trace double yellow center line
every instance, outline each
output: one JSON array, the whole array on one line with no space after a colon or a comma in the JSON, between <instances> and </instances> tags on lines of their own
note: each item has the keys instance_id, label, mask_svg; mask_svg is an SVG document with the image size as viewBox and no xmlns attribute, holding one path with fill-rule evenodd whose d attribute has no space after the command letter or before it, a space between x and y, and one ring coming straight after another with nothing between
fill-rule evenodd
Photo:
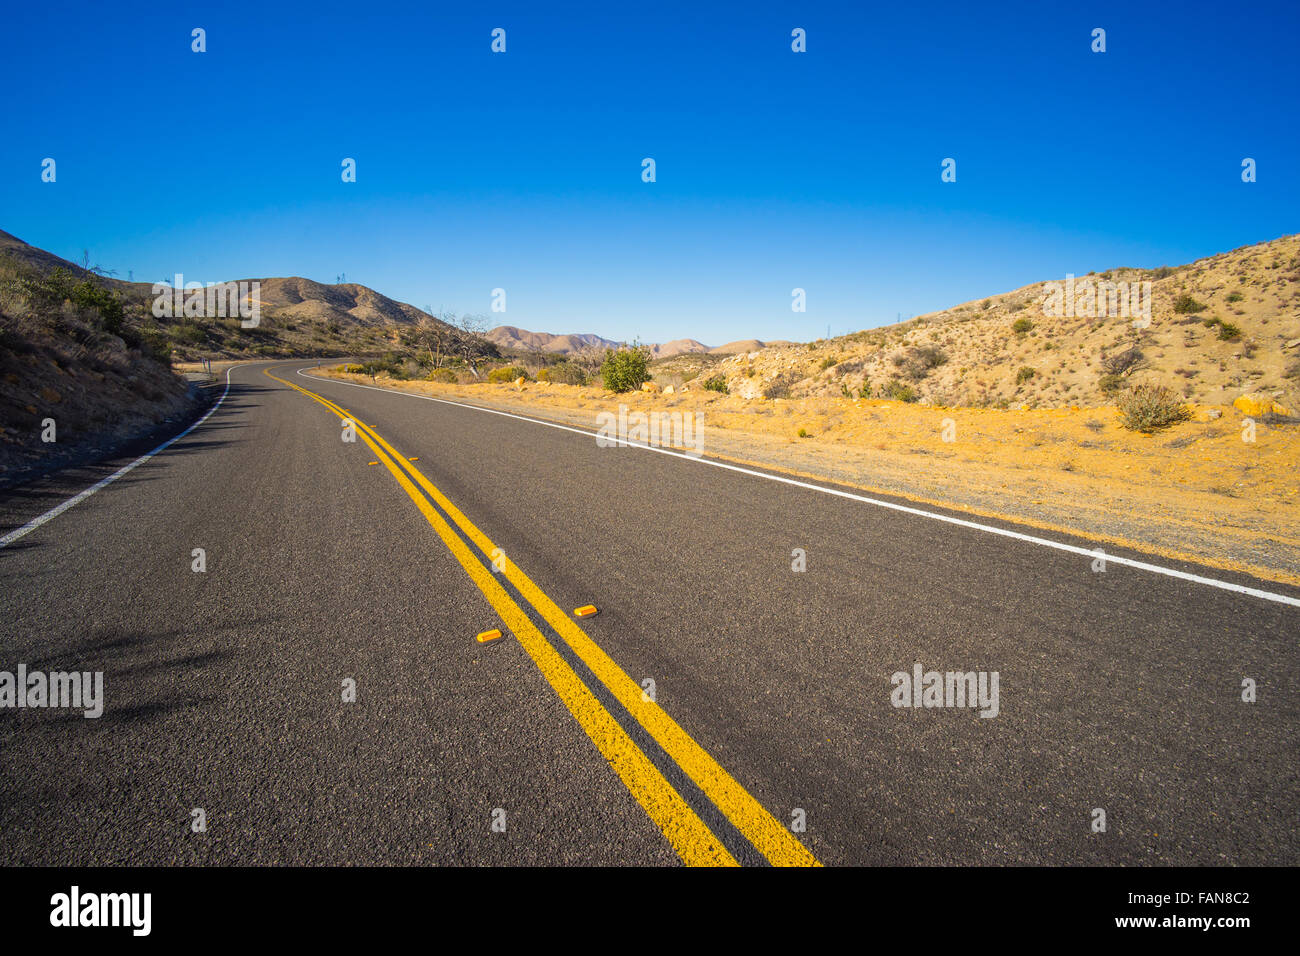
<instances>
[{"instance_id":1,"label":"double yellow center line","mask_svg":"<svg viewBox=\"0 0 1300 956\"><path fill-rule=\"evenodd\" d=\"M500 583L496 576L465 542L467 538L485 556L498 552L492 541L460 512L418 469L371 428L346 409L298 385L266 371L267 376L303 394L354 424L357 433L397 481L510 630L603 756L687 865L738 865L738 861L632 738ZM773 865L794 866L821 865L790 831L774 818L656 703L645 698L640 687L512 561L506 560L501 572L517 592L560 637L625 710L746 839Z\"/></svg>"}]
</instances>

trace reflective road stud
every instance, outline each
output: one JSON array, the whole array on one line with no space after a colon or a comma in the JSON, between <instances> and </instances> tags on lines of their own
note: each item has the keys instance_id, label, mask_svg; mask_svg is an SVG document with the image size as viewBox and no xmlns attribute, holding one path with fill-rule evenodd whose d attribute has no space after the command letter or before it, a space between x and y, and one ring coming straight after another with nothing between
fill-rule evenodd
<instances>
[{"instance_id":1,"label":"reflective road stud","mask_svg":"<svg viewBox=\"0 0 1300 956\"><path fill-rule=\"evenodd\" d=\"M592 616L598 613L598 609L593 605L588 604L577 608L573 612L576 617L585 617Z\"/></svg>"},{"instance_id":2,"label":"reflective road stud","mask_svg":"<svg viewBox=\"0 0 1300 956\"><path fill-rule=\"evenodd\" d=\"M477 634L476 640L480 643L486 643L498 639L502 637L502 631L499 629L494 629Z\"/></svg>"}]
</instances>

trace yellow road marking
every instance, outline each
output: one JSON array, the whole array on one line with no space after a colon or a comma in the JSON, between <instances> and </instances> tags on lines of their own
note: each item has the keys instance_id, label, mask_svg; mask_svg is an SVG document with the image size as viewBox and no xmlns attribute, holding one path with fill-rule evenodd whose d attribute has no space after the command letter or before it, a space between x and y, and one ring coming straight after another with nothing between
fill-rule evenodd
<instances>
[{"instance_id":1,"label":"yellow road marking","mask_svg":"<svg viewBox=\"0 0 1300 956\"><path fill-rule=\"evenodd\" d=\"M655 702L645 700L642 689L511 560L504 571L506 577L556 631L629 712L709 798L774 866L816 866L820 863L785 826L780 823ZM497 547L414 467L407 469L419 484L485 554L492 554ZM367 425L358 420L357 425L395 456L391 446Z\"/></svg>"},{"instance_id":2,"label":"yellow road marking","mask_svg":"<svg viewBox=\"0 0 1300 956\"><path fill-rule=\"evenodd\" d=\"M523 646L552 688L686 864L737 866L737 861L617 722L490 573L475 557L465 543L411 483L408 477L371 437L371 429L361 428L361 436L402 487ZM357 419L327 399L271 374L268 368L263 373L322 404L341 418Z\"/></svg>"},{"instance_id":3,"label":"yellow road marking","mask_svg":"<svg viewBox=\"0 0 1300 956\"><path fill-rule=\"evenodd\" d=\"M512 561L503 572L519 592L561 636L629 712L709 798L773 865L794 866L818 866L819 862L786 827L782 825L656 703L645 699L641 688ZM497 547L416 468L406 467L417 482L485 554L492 554ZM399 461L402 456L368 425L357 420L357 426ZM356 417L329 400L286 382L330 407L340 416Z\"/></svg>"}]
</instances>

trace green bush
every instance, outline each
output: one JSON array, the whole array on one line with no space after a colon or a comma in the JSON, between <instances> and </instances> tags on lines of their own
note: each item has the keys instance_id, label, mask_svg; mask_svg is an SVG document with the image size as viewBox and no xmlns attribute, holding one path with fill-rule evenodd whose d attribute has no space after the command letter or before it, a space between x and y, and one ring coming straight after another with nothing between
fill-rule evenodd
<instances>
[{"instance_id":1,"label":"green bush","mask_svg":"<svg viewBox=\"0 0 1300 956\"><path fill-rule=\"evenodd\" d=\"M729 387L725 377L721 374L715 374L703 382L703 388L723 394L729 394Z\"/></svg>"},{"instance_id":2,"label":"green bush","mask_svg":"<svg viewBox=\"0 0 1300 956\"><path fill-rule=\"evenodd\" d=\"M205 342L207 337L204 329L196 323L187 321L171 327L171 337L174 343L196 345Z\"/></svg>"},{"instance_id":3,"label":"green bush","mask_svg":"<svg viewBox=\"0 0 1300 956\"><path fill-rule=\"evenodd\" d=\"M391 367L388 363L378 360L372 360L364 363L359 366L355 366L360 374L369 375L373 380L378 374L391 372Z\"/></svg>"},{"instance_id":4,"label":"green bush","mask_svg":"<svg viewBox=\"0 0 1300 956\"><path fill-rule=\"evenodd\" d=\"M1101 376L1098 381L1099 388L1106 396L1112 396L1123 388L1125 384L1125 379L1123 375L1114 373L1108 373Z\"/></svg>"},{"instance_id":5,"label":"green bush","mask_svg":"<svg viewBox=\"0 0 1300 956\"><path fill-rule=\"evenodd\" d=\"M1174 306L1175 313L1184 314L1196 313L1202 311L1207 308L1207 305L1197 300L1190 293L1182 293L1175 299Z\"/></svg>"},{"instance_id":6,"label":"green bush","mask_svg":"<svg viewBox=\"0 0 1300 956\"><path fill-rule=\"evenodd\" d=\"M565 361L539 371L537 379L556 383L580 386L587 385L587 375L584 369L576 363L569 361Z\"/></svg>"},{"instance_id":7,"label":"green bush","mask_svg":"<svg viewBox=\"0 0 1300 956\"><path fill-rule=\"evenodd\" d=\"M881 389L881 398L896 400L908 403L919 401L919 394L910 386L894 378Z\"/></svg>"},{"instance_id":8,"label":"green bush","mask_svg":"<svg viewBox=\"0 0 1300 956\"><path fill-rule=\"evenodd\" d=\"M651 377L648 368L648 350L639 346L628 349L607 350L605 360L600 369L605 389L620 393L639 389Z\"/></svg>"},{"instance_id":9,"label":"green bush","mask_svg":"<svg viewBox=\"0 0 1300 956\"><path fill-rule=\"evenodd\" d=\"M1034 378L1037 373L1035 368L1024 366L1018 370L1016 377L1016 384L1020 385Z\"/></svg>"},{"instance_id":10,"label":"green bush","mask_svg":"<svg viewBox=\"0 0 1300 956\"><path fill-rule=\"evenodd\" d=\"M1011 327L1013 332L1017 334L1026 334L1034 328L1034 323L1028 318L1023 317L1016 320Z\"/></svg>"},{"instance_id":11,"label":"green bush","mask_svg":"<svg viewBox=\"0 0 1300 956\"><path fill-rule=\"evenodd\" d=\"M1244 297L1240 292L1234 291L1225 296L1228 303L1235 303L1241 301Z\"/></svg>"},{"instance_id":12,"label":"green bush","mask_svg":"<svg viewBox=\"0 0 1300 956\"><path fill-rule=\"evenodd\" d=\"M488 379L489 383L504 383L513 382L521 377L528 378L527 372L524 368L517 366L506 366L494 369L488 371Z\"/></svg>"},{"instance_id":13,"label":"green bush","mask_svg":"<svg viewBox=\"0 0 1300 956\"><path fill-rule=\"evenodd\" d=\"M1124 426L1132 430L1150 432L1188 420L1191 416L1190 410L1184 405L1174 391L1163 385L1137 385L1122 395L1118 404L1123 417Z\"/></svg>"},{"instance_id":14,"label":"green bush","mask_svg":"<svg viewBox=\"0 0 1300 956\"><path fill-rule=\"evenodd\" d=\"M1237 341L1241 336L1241 331L1239 327L1231 323L1219 322L1218 338L1223 341Z\"/></svg>"},{"instance_id":15,"label":"green bush","mask_svg":"<svg viewBox=\"0 0 1300 956\"><path fill-rule=\"evenodd\" d=\"M451 384L455 384L459 381L457 375L449 369L445 368L440 368L432 371L427 375L427 380L433 382L439 382Z\"/></svg>"}]
</instances>

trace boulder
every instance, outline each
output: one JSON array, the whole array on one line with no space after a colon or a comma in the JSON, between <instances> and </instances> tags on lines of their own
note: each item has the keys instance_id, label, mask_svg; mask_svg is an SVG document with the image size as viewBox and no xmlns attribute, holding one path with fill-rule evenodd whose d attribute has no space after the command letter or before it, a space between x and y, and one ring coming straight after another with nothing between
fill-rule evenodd
<instances>
[{"instance_id":1,"label":"boulder","mask_svg":"<svg viewBox=\"0 0 1300 956\"><path fill-rule=\"evenodd\" d=\"M1288 410L1274 402L1270 397L1257 393L1247 393L1240 396L1233 402L1233 406L1246 416L1254 417L1272 413L1280 415L1285 415L1289 414Z\"/></svg>"},{"instance_id":2,"label":"boulder","mask_svg":"<svg viewBox=\"0 0 1300 956\"><path fill-rule=\"evenodd\" d=\"M659 394L664 390L656 383L652 381L647 381L642 384L641 391L653 394Z\"/></svg>"}]
</instances>

